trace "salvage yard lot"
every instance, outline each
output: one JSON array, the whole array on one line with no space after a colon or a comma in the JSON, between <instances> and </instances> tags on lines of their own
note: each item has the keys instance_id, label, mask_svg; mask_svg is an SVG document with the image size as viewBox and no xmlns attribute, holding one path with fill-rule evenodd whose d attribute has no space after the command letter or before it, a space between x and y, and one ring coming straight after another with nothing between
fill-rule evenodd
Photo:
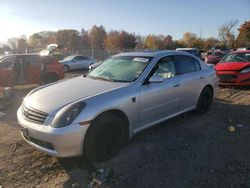
<instances>
[{"instance_id":1,"label":"salvage yard lot","mask_svg":"<svg viewBox=\"0 0 250 188\"><path fill-rule=\"evenodd\" d=\"M212 106L211 110L205 115L198 115L193 112L190 112L160 124L138 134L122 149L116 157L109 161L102 163L96 163L92 164L84 158L77 158L59 159L44 154L32 148L24 142L15 123L16 119L15 114L22 97L34 86L18 88L17 94L19 101L9 109L0 114L0 186L7 187L70 187L74 186L85 187L88 182L88 177L93 169L93 164L97 168L111 168L114 172L112 177L109 182L104 186L109 187L250 187L250 151L249 147L250 139L250 89L244 88L239 89L233 88L221 88L215 101ZM67 77L73 77L79 75L79 72L67 73ZM236 131L230 132L227 128L234 125Z\"/></svg>"}]
</instances>

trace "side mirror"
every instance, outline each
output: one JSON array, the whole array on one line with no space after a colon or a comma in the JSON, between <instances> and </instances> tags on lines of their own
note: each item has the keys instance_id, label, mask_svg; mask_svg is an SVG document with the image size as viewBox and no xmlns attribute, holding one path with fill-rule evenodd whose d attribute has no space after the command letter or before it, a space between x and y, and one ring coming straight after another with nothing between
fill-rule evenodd
<instances>
[{"instance_id":1,"label":"side mirror","mask_svg":"<svg viewBox=\"0 0 250 188\"><path fill-rule=\"evenodd\" d=\"M164 81L165 79L163 77L159 76L153 76L149 79L149 83L160 83Z\"/></svg>"}]
</instances>

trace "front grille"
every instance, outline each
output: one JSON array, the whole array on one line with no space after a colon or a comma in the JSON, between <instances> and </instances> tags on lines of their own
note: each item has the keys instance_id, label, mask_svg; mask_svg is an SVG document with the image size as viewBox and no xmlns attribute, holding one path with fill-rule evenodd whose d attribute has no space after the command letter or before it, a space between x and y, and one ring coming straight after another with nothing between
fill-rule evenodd
<instances>
[{"instance_id":1,"label":"front grille","mask_svg":"<svg viewBox=\"0 0 250 188\"><path fill-rule=\"evenodd\" d=\"M234 80L238 78L238 76L237 75L231 74L220 74L218 75L220 83L236 83L236 80Z\"/></svg>"},{"instance_id":2,"label":"front grille","mask_svg":"<svg viewBox=\"0 0 250 188\"><path fill-rule=\"evenodd\" d=\"M230 80L238 78L237 77L237 75L231 74L221 74L220 73L219 78L223 80L225 79L226 80Z\"/></svg>"},{"instance_id":3,"label":"front grille","mask_svg":"<svg viewBox=\"0 0 250 188\"><path fill-rule=\"evenodd\" d=\"M43 112L33 109L28 108L24 105L22 105L22 113L26 120L37 123L42 124L44 123L48 115L47 113Z\"/></svg>"}]
</instances>

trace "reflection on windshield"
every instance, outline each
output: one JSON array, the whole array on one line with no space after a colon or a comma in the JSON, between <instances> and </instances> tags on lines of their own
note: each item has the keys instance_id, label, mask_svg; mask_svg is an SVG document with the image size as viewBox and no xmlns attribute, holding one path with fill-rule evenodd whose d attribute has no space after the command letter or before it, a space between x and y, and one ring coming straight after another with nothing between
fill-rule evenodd
<instances>
[{"instance_id":1,"label":"reflection on windshield","mask_svg":"<svg viewBox=\"0 0 250 188\"><path fill-rule=\"evenodd\" d=\"M221 61L222 62L250 62L250 53L239 53L237 54L229 54L223 57Z\"/></svg>"},{"instance_id":2,"label":"reflection on windshield","mask_svg":"<svg viewBox=\"0 0 250 188\"><path fill-rule=\"evenodd\" d=\"M109 59L104 62L99 66L88 74L87 77L94 79L109 81L116 82L131 82L137 79L141 74L150 61L152 57L145 57L125 56L120 56L118 57L114 57Z\"/></svg>"}]
</instances>

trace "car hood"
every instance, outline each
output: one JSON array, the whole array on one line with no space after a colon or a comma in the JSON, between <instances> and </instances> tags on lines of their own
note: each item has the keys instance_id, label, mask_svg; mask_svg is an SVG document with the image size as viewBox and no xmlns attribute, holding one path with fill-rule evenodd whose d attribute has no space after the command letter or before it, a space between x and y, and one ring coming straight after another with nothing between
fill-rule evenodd
<instances>
[{"instance_id":1,"label":"car hood","mask_svg":"<svg viewBox=\"0 0 250 188\"><path fill-rule=\"evenodd\" d=\"M28 95L24 100L25 105L32 108L48 113L52 113L56 111L60 108L75 101L105 92L107 92L119 88L126 86L129 83L122 83L103 81L99 80L95 80L81 76L74 78L54 84L35 90Z\"/></svg>"},{"instance_id":2,"label":"car hood","mask_svg":"<svg viewBox=\"0 0 250 188\"><path fill-rule=\"evenodd\" d=\"M224 70L233 71L237 71L242 69L248 66L250 66L250 61L249 63L247 62L227 62L225 63L218 63L216 66L216 70L219 71L226 71Z\"/></svg>"}]
</instances>

